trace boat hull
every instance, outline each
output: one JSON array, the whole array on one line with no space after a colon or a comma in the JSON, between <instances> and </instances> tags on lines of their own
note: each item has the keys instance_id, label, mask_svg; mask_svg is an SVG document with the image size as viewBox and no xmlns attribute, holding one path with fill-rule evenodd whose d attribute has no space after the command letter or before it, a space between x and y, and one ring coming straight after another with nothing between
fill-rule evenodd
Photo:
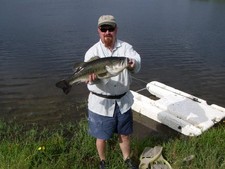
<instances>
[{"instance_id":1,"label":"boat hull","mask_svg":"<svg viewBox=\"0 0 225 169\"><path fill-rule=\"evenodd\" d=\"M149 92L153 95L160 99L154 100L149 98L134 91L131 91L134 97L134 104L131 106L134 111L165 125L185 135L190 136L196 136L200 135L211 127L215 124L221 121L225 116L225 108L214 104L210 105L204 100L194 96L171 87L156 81L151 81L153 82L148 83L146 87Z\"/></svg>"}]
</instances>

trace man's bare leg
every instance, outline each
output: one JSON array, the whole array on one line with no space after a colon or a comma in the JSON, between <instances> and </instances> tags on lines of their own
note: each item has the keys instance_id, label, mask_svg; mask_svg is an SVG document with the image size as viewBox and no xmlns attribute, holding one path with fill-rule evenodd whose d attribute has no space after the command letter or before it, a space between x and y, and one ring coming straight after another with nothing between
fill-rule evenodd
<instances>
[{"instance_id":1,"label":"man's bare leg","mask_svg":"<svg viewBox=\"0 0 225 169\"><path fill-rule=\"evenodd\" d=\"M123 135L119 135L119 142L120 148L122 152L124 160L125 160L130 157L130 136L128 135L129 136Z\"/></svg>"},{"instance_id":2,"label":"man's bare leg","mask_svg":"<svg viewBox=\"0 0 225 169\"><path fill-rule=\"evenodd\" d=\"M100 160L105 160L106 159L105 154L106 141L101 139L96 139L96 145Z\"/></svg>"}]
</instances>

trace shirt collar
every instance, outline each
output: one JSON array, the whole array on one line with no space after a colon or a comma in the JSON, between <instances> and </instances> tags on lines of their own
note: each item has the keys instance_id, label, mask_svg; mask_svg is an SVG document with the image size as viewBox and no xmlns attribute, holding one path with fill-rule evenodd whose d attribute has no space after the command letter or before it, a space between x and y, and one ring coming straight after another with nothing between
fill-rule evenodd
<instances>
[{"instance_id":1,"label":"shirt collar","mask_svg":"<svg viewBox=\"0 0 225 169\"><path fill-rule=\"evenodd\" d=\"M121 47L122 43L121 45L121 40L120 42L117 38L113 49L114 52L117 48ZM100 38L100 43L104 48L105 46L101 40Z\"/></svg>"}]
</instances>

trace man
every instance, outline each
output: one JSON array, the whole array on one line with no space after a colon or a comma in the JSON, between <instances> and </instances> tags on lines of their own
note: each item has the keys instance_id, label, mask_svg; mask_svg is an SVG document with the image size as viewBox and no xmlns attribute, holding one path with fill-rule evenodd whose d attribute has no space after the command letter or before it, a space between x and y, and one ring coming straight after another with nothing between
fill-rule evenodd
<instances>
[{"instance_id":1,"label":"man","mask_svg":"<svg viewBox=\"0 0 225 169\"><path fill-rule=\"evenodd\" d=\"M89 132L92 136L96 138L96 145L98 153L100 160L100 168L103 169L107 167L105 161L107 160L105 155L106 141L112 137L113 133L117 133L119 141L120 148L122 152L124 161L130 169L136 169L130 158L130 136L133 131L133 119L131 109L133 102L133 97L129 89L131 82L131 73L136 73L140 70L141 64L141 59L139 54L135 51L131 45L127 43L117 39L117 33L118 29L116 21L113 15L104 15L99 18L98 23L98 32L100 40L87 51L85 55L85 62L89 61L92 57L99 56L100 58L107 57L117 57L121 56L129 58L128 68L124 70L117 76L106 79L101 80L97 79L95 74L89 75L89 79L87 82L87 86L90 92L88 100L88 112Z\"/></svg>"}]
</instances>

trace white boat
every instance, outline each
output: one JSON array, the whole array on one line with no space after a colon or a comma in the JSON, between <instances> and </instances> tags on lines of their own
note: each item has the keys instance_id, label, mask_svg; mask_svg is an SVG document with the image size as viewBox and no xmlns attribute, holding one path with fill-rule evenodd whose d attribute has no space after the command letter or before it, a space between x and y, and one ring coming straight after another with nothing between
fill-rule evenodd
<instances>
[{"instance_id":1,"label":"white boat","mask_svg":"<svg viewBox=\"0 0 225 169\"><path fill-rule=\"evenodd\" d=\"M185 135L190 136L196 136L200 135L211 127L225 118L225 108L214 104L210 105L204 100L194 96L171 87L156 81L151 81L153 82L148 83L146 87L149 92L153 95L160 99L155 100L140 94L134 91L131 91L134 97L134 103L132 107L134 111L165 125Z\"/></svg>"}]
</instances>

